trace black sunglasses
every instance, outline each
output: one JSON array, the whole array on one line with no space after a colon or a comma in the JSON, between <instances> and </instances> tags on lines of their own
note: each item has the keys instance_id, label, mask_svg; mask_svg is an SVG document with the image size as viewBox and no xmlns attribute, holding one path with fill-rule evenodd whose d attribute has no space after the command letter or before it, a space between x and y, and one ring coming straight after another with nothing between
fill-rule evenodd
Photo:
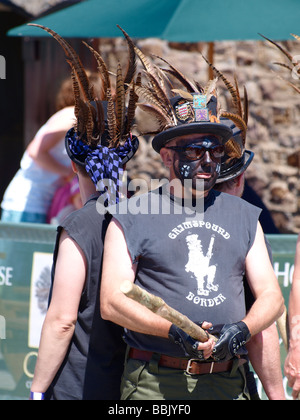
<instances>
[{"instance_id":1,"label":"black sunglasses","mask_svg":"<svg viewBox=\"0 0 300 420\"><path fill-rule=\"evenodd\" d=\"M202 145L192 145L188 146L170 146L165 148L173 150L181 154L186 158L191 161L198 160L202 158L205 154L207 152L209 152L211 158L214 160L222 158L225 154L225 149L224 145L217 145L209 147L206 147Z\"/></svg>"}]
</instances>

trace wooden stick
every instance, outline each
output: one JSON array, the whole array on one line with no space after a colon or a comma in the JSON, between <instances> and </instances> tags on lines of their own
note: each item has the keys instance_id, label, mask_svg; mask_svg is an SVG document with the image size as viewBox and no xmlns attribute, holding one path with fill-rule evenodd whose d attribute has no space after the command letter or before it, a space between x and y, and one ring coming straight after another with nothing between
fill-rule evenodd
<instances>
[{"instance_id":1,"label":"wooden stick","mask_svg":"<svg viewBox=\"0 0 300 420\"><path fill-rule=\"evenodd\" d=\"M288 351L289 349L288 322L288 317L287 310L286 306L285 306L283 314L278 319L276 322L278 327L279 332L286 350Z\"/></svg>"},{"instance_id":2,"label":"wooden stick","mask_svg":"<svg viewBox=\"0 0 300 420\"><path fill-rule=\"evenodd\" d=\"M143 289L129 281L125 281L121 286L121 291L128 297L132 299L146 307L153 312L165 319L171 322L180 328L192 337L200 342L207 342L209 338L213 338L215 342L217 341L216 337L207 333L199 326L193 322L188 318L184 315L167 305L161 298L149 293Z\"/></svg>"}]
</instances>

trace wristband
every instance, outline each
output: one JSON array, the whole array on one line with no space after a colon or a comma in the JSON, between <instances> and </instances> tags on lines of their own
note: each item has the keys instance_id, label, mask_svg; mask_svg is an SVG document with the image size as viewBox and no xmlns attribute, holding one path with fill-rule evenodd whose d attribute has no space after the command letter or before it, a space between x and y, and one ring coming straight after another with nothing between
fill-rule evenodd
<instances>
[{"instance_id":1,"label":"wristband","mask_svg":"<svg viewBox=\"0 0 300 420\"><path fill-rule=\"evenodd\" d=\"M43 400L45 399L45 395L44 393L34 392L30 392L30 400Z\"/></svg>"}]
</instances>

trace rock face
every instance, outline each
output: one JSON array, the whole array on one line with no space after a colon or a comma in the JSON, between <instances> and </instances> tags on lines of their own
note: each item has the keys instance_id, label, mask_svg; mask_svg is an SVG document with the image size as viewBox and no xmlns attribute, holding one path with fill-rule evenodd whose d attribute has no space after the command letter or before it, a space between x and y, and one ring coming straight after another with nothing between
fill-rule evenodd
<instances>
[{"instance_id":1,"label":"rock face","mask_svg":"<svg viewBox=\"0 0 300 420\"><path fill-rule=\"evenodd\" d=\"M255 152L255 157L247 172L247 178L248 182L261 198L270 211L274 221L281 233L298 233L300 228L300 197L299 193L300 185L299 178L300 167L288 165L288 157L300 149L300 95L293 90L280 76L287 81L295 83L290 71L272 63L277 62L284 62L283 56L272 46L264 41L258 42L219 42L215 44L214 64L231 80L236 72L240 86L246 85L250 102L250 114L248 128L247 147ZM208 69L199 52L201 50L205 56L207 52L207 44L177 45L171 45L165 42L150 39L139 43L140 48L146 53L152 53L165 58L189 77L204 83L208 80ZM149 182L151 178L162 178L168 174L160 162L160 158L151 148L151 139L141 138L141 147L136 157L128 166L129 173L131 178L144 178ZM300 43L296 41L287 41L284 46L290 50L293 55L300 54ZM297 165L299 161L299 153L292 161ZM219 82L219 93L222 89L222 82Z\"/></svg>"}]
</instances>

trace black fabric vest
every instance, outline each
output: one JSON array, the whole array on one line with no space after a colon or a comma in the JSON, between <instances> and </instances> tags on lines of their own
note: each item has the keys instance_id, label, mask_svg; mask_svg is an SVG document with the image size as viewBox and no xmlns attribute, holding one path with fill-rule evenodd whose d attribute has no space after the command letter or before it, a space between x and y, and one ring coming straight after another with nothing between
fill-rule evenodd
<instances>
[{"instance_id":1,"label":"black fabric vest","mask_svg":"<svg viewBox=\"0 0 300 420\"><path fill-rule=\"evenodd\" d=\"M129 252L133 262L139 262L135 283L153 294L161 297L170 306L184 314L195 322L208 321L216 325L240 321L245 315L245 300L243 279L245 271L245 260L248 252L254 242L260 210L239 198L212 190L203 203L203 211L186 214L186 208L159 189L121 204L114 215L123 228ZM183 356L179 347L165 339L140 334L126 330L126 342L133 347L179 357ZM167 214L162 214L169 206L170 210Z\"/></svg>"},{"instance_id":2,"label":"black fabric vest","mask_svg":"<svg viewBox=\"0 0 300 420\"><path fill-rule=\"evenodd\" d=\"M100 281L104 238L109 221L107 217L98 214L96 208L96 197L92 197L83 208L71 214L58 229L54 258L52 278L53 282L58 251L59 238L63 228L70 237L78 244L85 256L87 263L87 270L86 283L81 298L75 332L66 357L56 377L47 393L47 399L70 400L111 400L120 398L120 383L123 370L125 350L126 346L122 338L123 328L104 320L100 316Z\"/></svg>"}]
</instances>

